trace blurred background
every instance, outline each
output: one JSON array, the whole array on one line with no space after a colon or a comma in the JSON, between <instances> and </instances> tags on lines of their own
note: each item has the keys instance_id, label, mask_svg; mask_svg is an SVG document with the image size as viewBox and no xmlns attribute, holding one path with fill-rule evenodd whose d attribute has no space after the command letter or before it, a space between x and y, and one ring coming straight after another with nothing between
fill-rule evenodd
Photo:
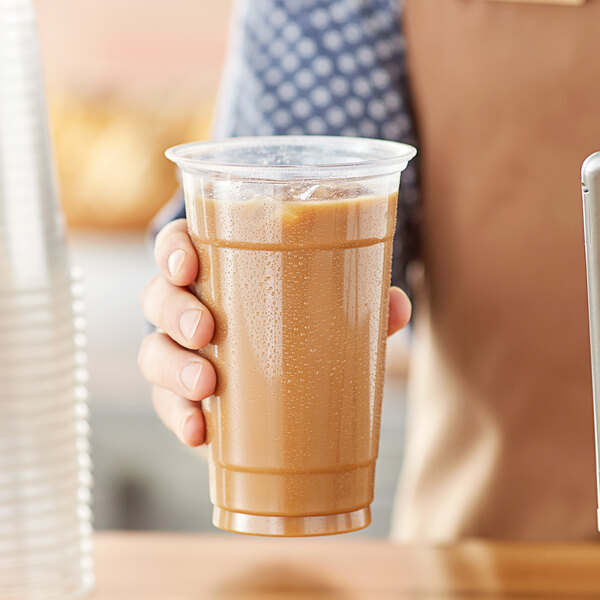
<instances>
[{"instance_id":1,"label":"blurred background","mask_svg":"<svg viewBox=\"0 0 600 600\"><path fill-rule=\"evenodd\" d=\"M139 293L155 270L146 229L152 218L177 189L174 168L162 155L169 145L210 138L210 128L226 46L231 1L172 0L168 3L137 0L36 0L50 111L64 212L66 216L73 262L83 268L86 290L95 489L93 497L96 529L158 529L192 531L215 531L211 524L207 467L201 451L185 448L160 423L151 406L150 387L137 371L136 359L138 347L147 330L139 309ZM373 526L355 535L384 536L388 533L394 492L401 463L407 335L395 335L390 344L380 454L377 471Z\"/></svg>"}]
</instances>

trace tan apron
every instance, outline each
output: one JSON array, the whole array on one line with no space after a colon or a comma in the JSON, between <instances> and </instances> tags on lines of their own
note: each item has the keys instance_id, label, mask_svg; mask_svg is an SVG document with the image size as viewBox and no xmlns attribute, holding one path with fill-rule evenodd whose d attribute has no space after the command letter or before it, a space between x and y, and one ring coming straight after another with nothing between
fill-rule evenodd
<instances>
[{"instance_id":1,"label":"tan apron","mask_svg":"<svg viewBox=\"0 0 600 600\"><path fill-rule=\"evenodd\" d=\"M461 0L407 0L405 7L407 46L420 133L424 194L425 284L416 327L417 343L409 390L409 417L405 464L392 533L397 540L446 541L465 536L486 536L545 540L595 538L596 500L584 253L579 176L582 159L600 147L600 0L590 0L581 7Z\"/></svg>"}]
</instances>

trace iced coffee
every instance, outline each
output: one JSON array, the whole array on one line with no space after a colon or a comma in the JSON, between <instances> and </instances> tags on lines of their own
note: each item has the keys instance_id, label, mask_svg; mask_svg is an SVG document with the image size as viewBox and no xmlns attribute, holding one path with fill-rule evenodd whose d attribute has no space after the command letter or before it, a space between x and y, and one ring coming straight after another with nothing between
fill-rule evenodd
<instances>
[{"instance_id":1,"label":"iced coffee","mask_svg":"<svg viewBox=\"0 0 600 600\"><path fill-rule=\"evenodd\" d=\"M268 535L293 536L321 535L355 530L369 525L379 436L393 236L395 231L398 173L384 185L346 179L308 181L234 182L220 174L210 178L184 173L188 227L200 260L200 272L193 290L214 315L216 330L211 344L200 352L216 367L218 382L215 394L203 402L207 428L211 496L215 526L231 531Z\"/></svg>"}]
</instances>

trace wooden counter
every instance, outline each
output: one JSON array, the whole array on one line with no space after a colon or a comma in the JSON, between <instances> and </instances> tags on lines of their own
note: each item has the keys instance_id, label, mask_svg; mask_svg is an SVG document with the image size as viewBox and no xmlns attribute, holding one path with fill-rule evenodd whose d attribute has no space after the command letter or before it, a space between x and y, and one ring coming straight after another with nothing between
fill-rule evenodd
<instances>
[{"instance_id":1,"label":"wooden counter","mask_svg":"<svg viewBox=\"0 0 600 600\"><path fill-rule=\"evenodd\" d=\"M231 535L195 535L140 533L98 533L95 542L97 588L93 597L98 600L276 600L306 599L323 600L403 599L460 600L584 600L600 599L600 545L530 545L526 544L469 542L447 547L412 547L353 537L289 539L270 539Z\"/></svg>"}]
</instances>

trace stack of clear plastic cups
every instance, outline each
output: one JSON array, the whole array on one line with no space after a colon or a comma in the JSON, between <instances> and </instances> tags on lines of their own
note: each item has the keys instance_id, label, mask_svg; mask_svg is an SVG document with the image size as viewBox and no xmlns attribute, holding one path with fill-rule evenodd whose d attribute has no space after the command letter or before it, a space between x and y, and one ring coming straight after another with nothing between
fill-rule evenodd
<instances>
[{"instance_id":1,"label":"stack of clear plastic cups","mask_svg":"<svg viewBox=\"0 0 600 600\"><path fill-rule=\"evenodd\" d=\"M0 0L0 598L39 600L79 598L92 588L89 433L86 384L85 343L81 274L71 271L55 189L34 10L31 0Z\"/></svg>"},{"instance_id":2,"label":"stack of clear plastic cups","mask_svg":"<svg viewBox=\"0 0 600 600\"><path fill-rule=\"evenodd\" d=\"M93 585L91 557L90 471L86 377L81 292L81 285L77 277L68 277L56 286L12 293L3 289L0 293L0 597L30 599L79 597Z\"/></svg>"}]
</instances>

